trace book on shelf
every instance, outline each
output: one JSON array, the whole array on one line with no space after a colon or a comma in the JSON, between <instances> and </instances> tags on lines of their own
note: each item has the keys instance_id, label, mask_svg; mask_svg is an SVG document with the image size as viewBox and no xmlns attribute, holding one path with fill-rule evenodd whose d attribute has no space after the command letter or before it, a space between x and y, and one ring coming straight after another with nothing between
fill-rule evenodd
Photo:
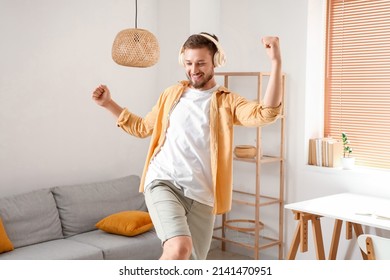
<instances>
[{"instance_id":1,"label":"book on shelf","mask_svg":"<svg viewBox=\"0 0 390 280\"><path fill-rule=\"evenodd\" d=\"M323 138L313 138L309 140L309 153L308 164L313 165L327 167L336 167L340 165L343 149L342 142L338 140L334 139L330 137Z\"/></svg>"}]
</instances>

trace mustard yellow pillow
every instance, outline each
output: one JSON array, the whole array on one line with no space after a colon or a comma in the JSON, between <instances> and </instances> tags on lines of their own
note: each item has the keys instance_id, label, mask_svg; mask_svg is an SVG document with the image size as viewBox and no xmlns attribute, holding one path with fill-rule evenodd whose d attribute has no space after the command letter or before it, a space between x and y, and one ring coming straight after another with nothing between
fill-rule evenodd
<instances>
[{"instance_id":1,"label":"mustard yellow pillow","mask_svg":"<svg viewBox=\"0 0 390 280\"><path fill-rule=\"evenodd\" d=\"M0 253L2 253L14 250L13 244L12 243L8 237L8 236L6 232L1 218L0 219Z\"/></svg>"},{"instance_id":2,"label":"mustard yellow pillow","mask_svg":"<svg viewBox=\"0 0 390 280\"><path fill-rule=\"evenodd\" d=\"M106 232L120 235L129 236L134 236L145 232L151 229L153 226L150 216L148 212L140 211L124 211L110 215L96 223L96 227Z\"/></svg>"}]
</instances>

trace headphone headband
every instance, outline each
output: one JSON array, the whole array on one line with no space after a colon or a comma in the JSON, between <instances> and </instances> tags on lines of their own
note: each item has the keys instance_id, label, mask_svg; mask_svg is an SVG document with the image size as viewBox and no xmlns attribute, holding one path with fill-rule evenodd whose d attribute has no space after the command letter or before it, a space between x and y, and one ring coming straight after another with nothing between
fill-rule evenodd
<instances>
[{"instance_id":1,"label":"headphone headband","mask_svg":"<svg viewBox=\"0 0 390 280\"><path fill-rule=\"evenodd\" d=\"M196 35L198 35L202 36L206 38L210 41L214 43L214 44L217 48L217 52L214 54L213 61L215 67L219 67L223 66L226 62L226 57L224 52L221 46L217 40L213 37L207 34L203 33L200 33ZM185 65L184 60L184 43L180 50L179 57L179 63L184 66Z\"/></svg>"}]
</instances>

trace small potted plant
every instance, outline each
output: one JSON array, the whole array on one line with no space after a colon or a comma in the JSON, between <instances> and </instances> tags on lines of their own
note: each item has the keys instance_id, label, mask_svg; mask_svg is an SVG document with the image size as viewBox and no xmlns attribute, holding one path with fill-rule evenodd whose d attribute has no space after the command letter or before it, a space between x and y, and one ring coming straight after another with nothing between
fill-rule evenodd
<instances>
[{"instance_id":1,"label":"small potted plant","mask_svg":"<svg viewBox=\"0 0 390 280\"><path fill-rule=\"evenodd\" d=\"M352 157L351 158L352 148L349 146L350 142L346 133L342 132L343 151L343 155L341 159L341 164L344 170L345 169L353 169L355 163L355 159L356 158Z\"/></svg>"}]
</instances>

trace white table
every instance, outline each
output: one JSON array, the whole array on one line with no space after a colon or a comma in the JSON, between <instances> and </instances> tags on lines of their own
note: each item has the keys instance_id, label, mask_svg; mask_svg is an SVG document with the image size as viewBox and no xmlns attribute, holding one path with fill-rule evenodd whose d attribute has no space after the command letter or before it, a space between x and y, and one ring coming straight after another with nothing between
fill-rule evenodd
<instances>
[{"instance_id":1,"label":"white table","mask_svg":"<svg viewBox=\"0 0 390 280\"><path fill-rule=\"evenodd\" d=\"M363 233L362 225L389 230L390 230L390 199L376 197L349 193L342 193L340 194L332 195L285 205L285 208L293 211L294 217L298 223L287 258L290 259L295 259L299 244L301 252L307 252L307 238L308 222L311 220L317 259L325 259L324 247L323 242L320 219L322 217L335 218L335 222L329 255L329 259L336 259L337 252L342 224L343 221L346 222L347 234L347 239L351 239L353 229L357 236ZM362 251L362 256L365 260L367 257Z\"/></svg>"}]
</instances>

